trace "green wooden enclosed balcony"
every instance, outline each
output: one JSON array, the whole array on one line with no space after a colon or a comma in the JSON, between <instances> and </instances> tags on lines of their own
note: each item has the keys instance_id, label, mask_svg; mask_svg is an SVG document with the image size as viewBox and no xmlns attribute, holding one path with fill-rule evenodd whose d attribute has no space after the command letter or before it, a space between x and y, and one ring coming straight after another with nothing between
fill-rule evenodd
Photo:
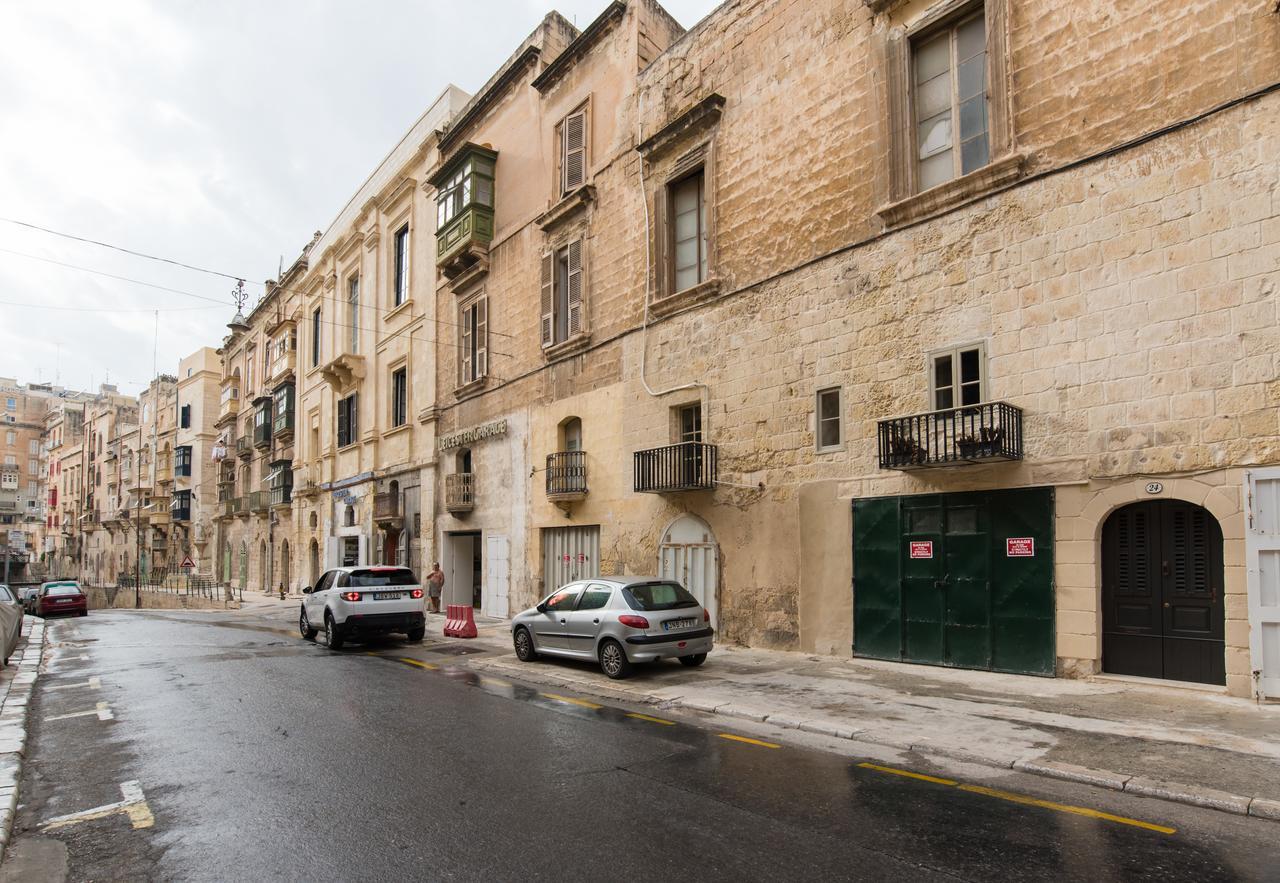
<instances>
[{"instance_id":1,"label":"green wooden enclosed balcony","mask_svg":"<svg viewBox=\"0 0 1280 883\"><path fill-rule=\"evenodd\" d=\"M469 142L457 151L429 181L437 189L437 264L448 277L455 277L485 258L494 233L494 181L497 153Z\"/></svg>"}]
</instances>

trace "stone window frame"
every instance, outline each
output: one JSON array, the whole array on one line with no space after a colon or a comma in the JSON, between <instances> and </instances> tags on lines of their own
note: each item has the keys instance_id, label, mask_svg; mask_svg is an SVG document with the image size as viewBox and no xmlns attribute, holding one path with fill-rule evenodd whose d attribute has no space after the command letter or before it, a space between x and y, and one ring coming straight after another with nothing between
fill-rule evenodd
<instances>
[{"instance_id":1,"label":"stone window frame","mask_svg":"<svg viewBox=\"0 0 1280 883\"><path fill-rule=\"evenodd\" d=\"M588 307L590 278L588 268L589 258L588 237L585 229L577 229L551 243L541 256L539 326L539 339L545 357L550 360L581 349L589 342ZM566 311L566 333L562 339L556 340L557 275L559 255L564 252L570 269L565 295ZM574 327L573 278L573 259L575 247L577 254L577 328Z\"/></svg>"},{"instance_id":2,"label":"stone window frame","mask_svg":"<svg viewBox=\"0 0 1280 883\"><path fill-rule=\"evenodd\" d=\"M655 199L656 236L655 243L657 290L655 300L663 300L667 298L695 296L706 286L715 284L716 278L715 244L716 222L714 191L714 144L709 139L681 156L671 167L663 178ZM676 187L695 176L702 176L702 186L700 195L705 228L702 232L706 246L705 275L694 285L677 290L674 245L674 196Z\"/></svg>"},{"instance_id":3,"label":"stone window frame","mask_svg":"<svg viewBox=\"0 0 1280 883\"><path fill-rule=\"evenodd\" d=\"M488 330L490 314L487 290L482 286L459 299L457 310L458 322L458 346L455 396L462 397L484 385L488 377ZM467 313L476 310L477 319L475 323L477 328L476 357L472 365L467 348L469 338L467 320ZM483 328L483 340L478 339Z\"/></svg>"},{"instance_id":4,"label":"stone window frame","mask_svg":"<svg viewBox=\"0 0 1280 883\"><path fill-rule=\"evenodd\" d=\"M844 451L846 447L846 433L844 407L843 387L839 385L820 387L814 394L814 436L815 452L822 454ZM823 446L822 441L822 424L824 420L822 410L823 397L832 393L836 394L836 418L838 429L838 440L835 444Z\"/></svg>"},{"instance_id":5,"label":"stone window frame","mask_svg":"<svg viewBox=\"0 0 1280 883\"><path fill-rule=\"evenodd\" d=\"M987 354L985 341L979 340L934 349L926 352L926 367L929 411L948 410L974 406L960 404L959 366L961 353L971 350L976 350L978 354L979 374L979 403L984 403L990 400L991 393ZM953 403L951 408L943 409L936 408L936 382L935 361L942 356L951 356L954 382L952 388Z\"/></svg>"},{"instance_id":6,"label":"stone window frame","mask_svg":"<svg viewBox=\"0 0 1280 883\"><path fill-rule=\"evenodd\" d=\"M410 375L408 369L408 357L405 356L388 366L388 389L389 393L388 406L388 431L399 429L409 425L410 395ZM404 375L403 388L403 401L397 403L396 376L401 373ZM396 422L397 415L401 417L400 422ZM396 414L399 407L400 415Z\"/></svg>"},{"instance_id":7,"label":"stone window frame","mask_svg":"<svg viewBox=\"0 0 1280 883\"><path fill-rule=\"evenodd\" d=\"M1023 174L1024 156L1017 151L1013 123L1009 47L1009 0L941 0L918 19L905 26L892 20L895 12L905 5L903 0L865 0L874 13L890 17L886 27L879 29L882 64L886 86L883 114L887 155L887 203L876 215L890 229L959 205L1019 179ZM918 191L913 94L913 46L973 15L982 9L986 20L989 160L985 166L923 191Z\"/></svg>"}]
</instances>

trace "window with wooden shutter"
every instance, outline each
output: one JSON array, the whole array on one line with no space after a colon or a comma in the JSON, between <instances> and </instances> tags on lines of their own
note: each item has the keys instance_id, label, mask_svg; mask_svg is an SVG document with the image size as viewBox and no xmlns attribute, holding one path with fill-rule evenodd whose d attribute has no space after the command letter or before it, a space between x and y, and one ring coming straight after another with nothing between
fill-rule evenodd
<instances>
[{"instance_id":1,"label":"window with wooden shutter","mask_svg":"<svg viewBox=\"0 0 1280 883\"><path fill-rule=\"evenodd\" d=\"M566 194L584 184L586 173L586 110L584 108L565 118L561 125L561 195Z\"/></svg>"},{"instance_id":2,"label":"window with wooden shutter","mask_svg":"<svg viewBox=\"0 0 1280 883\"><path fill-rule=\"evenodd\" d=\"M553 298L554 276L554 254L548 253L543 255L541 273L541 339L543 347L550 346L553 342Z\"/></svg>"},{"instance_id":3,"label":"window with wooden shutter","mask_svg":"<svg viewBox=\"0 0 1280 883\"><path fill-rule=\"evenodd\" d=\"M472 343L473 335L471 325L472 312L469 305L459 308L459 321L458 386L464 385L473 379L471 374L472 358Z\"/></svg>"},{"instance_id":4,"label":"window with wooden shutter","mask_svg":"<svg viewBox=\"0 0 1280 883\"><path fill-rule=\"evenodd\" d=\"M487 376L487 297L480 296L471 299L460 308L459 373L458 385L462 386Z\"/></svg>"},{"instance_id":5,"label":"window with wooden shutter","mask_svg":"<svg viewBox=\"0 0 1280 883\"><path fill-rule=\"evenodd\" d=\"M487 374L487 297L481 297L474 304L474 379L484 378Z\"/></svg>"},{"instance_id":6,"label":"window with wooden shutter","mask_svg":"<svg viewBox=\"0 0 1280 883\"><path fill-rule=\"evenodd\" d=\"M567 282L567 332L569 337L581 333L582 326L582 240L575 240L568 245L567 250L568 265Z\"/></svg>"}]
</instances>

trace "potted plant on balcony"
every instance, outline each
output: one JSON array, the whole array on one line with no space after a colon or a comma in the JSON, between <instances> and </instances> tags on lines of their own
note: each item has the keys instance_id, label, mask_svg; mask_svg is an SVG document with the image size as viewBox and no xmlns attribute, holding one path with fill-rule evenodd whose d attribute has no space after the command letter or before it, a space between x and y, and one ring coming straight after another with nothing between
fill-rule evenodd
<instances>
[{"instance_id":1,"label":"potted plant on balcony","mask_svg":"<svg viewBox=\"0 0 1280 883\"><path fill-rule=\"evenodd\" d=\"M976 459L993 456L999 453L1004 430L999 427L980 427L975 434L958 436L956 442L961 459Z\"/></svg>"},{"instance_id":2,"label":"potted plant on balcony","mask_svg":"<svg viewBox=\"0 0 1280 883\"><path fill-rule=\"evenodd\" d=\"M890 438L890 458L893 466L921 465L928 461L928 453L917 441L898 430L893 433Z\"/></svg>"}]
</instances>

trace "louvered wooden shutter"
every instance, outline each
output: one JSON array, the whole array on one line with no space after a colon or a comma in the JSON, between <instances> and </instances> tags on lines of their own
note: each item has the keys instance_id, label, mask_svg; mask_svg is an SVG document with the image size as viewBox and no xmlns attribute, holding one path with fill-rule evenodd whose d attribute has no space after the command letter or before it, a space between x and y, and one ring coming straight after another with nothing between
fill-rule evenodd
<instances>
[{"instance_id":1,"label":"louvered wooden shutter","mask_svg":"<svg viewBox=\"0 0 1280 883\"><path fill-rule=\"evenodd\" d=\"M553 341L553 295L554 265L553 254L547 252L542 258L541 281L541 333L542 347L550 346Z\"/></svg>"},{"instance_id":2,"label":"louvered wooden shutter","mask_svg":"<svg viewBox=\"0 0 1280 883\"><path fill-rule=\"evenodd\" d=\"M475 347L475 375L477 379L487 375L487 297L482 297L475 303L476 317L475 336L476 340Z\"/></svg>"},{"instance_id":3,"label":"louvered wooden shutter","mask_svg":"<svg viewBox=\"0 0 1280 883\"><path fill-rule=\"evenodd\" d=\"M586 114L584 110L570 115L565 119L562 129L562 144L563 192L567 193L581 186L585 180L586 149L585 136Z\"/></svg>"},{"instance_id":4,"label":"louvered wooden shutter","mask_svg":"<svg viewBox=\"0 0 1280 883\"><path fill-rule=\"evenodd\" d=\"M582 239L572 241L568 246L567 251L568 274L567 283L568 336L572 337L582 331Z\"/></svg>"},{"instance_id":5,"label":"louvered wooden shutter","mask_svg":"<svg viewBox=\"0 0 1280 883\"><path fill-rule=\"evenodd\" d=\"M470 307L463 307L459 312L460 342L458 362L459 367L458 376L458 386L464 385L471 380L471 331L469 317Z\"/></svg>"},{"instance_id":6,"label":"louvered wooden shutter","mask_svg":"<svg viewBox=\"0 0 1280 883\"><path fill-rule=\"evenodd\" d=\"M349 399L349 426L350 438L353 443L357 440L359 431L358 410L358 393L353 393Z\"/></svg>"},{"instance_id":7,"label":"louvered wooden shutter","mask_svg":"<svg viewBox=\"0 0 1280 883\"><path fill-rule=\"evenodd\" d=\"M347 403L345 400L339 400L337 412L337 430L339 445L344 445L349 443L349 425Z\"/></svg>"}]
</instances>

